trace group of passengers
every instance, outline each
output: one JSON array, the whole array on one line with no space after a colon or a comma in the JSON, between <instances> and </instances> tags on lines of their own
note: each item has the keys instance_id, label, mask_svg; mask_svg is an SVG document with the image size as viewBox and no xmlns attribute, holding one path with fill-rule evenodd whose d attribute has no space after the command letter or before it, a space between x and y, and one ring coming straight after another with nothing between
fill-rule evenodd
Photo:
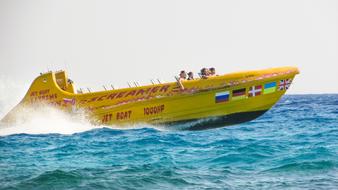
<instances>
[{"instance_id":1,"label":"group of passengers","mask_svg":"<svg viewBox=\"0 0 338 190\"><path fill-rule=\"evenodd\" d=\"M213 68L202 68L199 74L201 79L208 79L210 77L217 76L216 73L215 68L211 67ZM182 70L179 75L179 79L182 80L194 80L194 76L193 72L190 72L186 73L186 71Z\"/></svg>"}]
</instances>

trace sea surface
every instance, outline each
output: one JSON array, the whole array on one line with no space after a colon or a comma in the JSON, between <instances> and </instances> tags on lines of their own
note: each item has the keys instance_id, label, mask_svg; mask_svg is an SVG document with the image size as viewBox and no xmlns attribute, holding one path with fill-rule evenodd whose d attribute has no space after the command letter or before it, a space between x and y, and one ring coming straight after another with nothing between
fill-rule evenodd
<instances>
[{"instance_id":1,"label":"sea surface","mask_svg":"<svg viewBox=\"0 0 338 190\"><path fill-rule=\"evenodd\" d=\"M0 189L145 189L326 189L338 189L338 95L287 95L279 103L264 115L256 120L238 125L223 128L201 131L190 131L168 130L145 125L141 126L132 126L127 130L105 127L94 127L82 121L75 121L61 114L49 110L35 115L31 121L0 129Z\"/></svg>"}]
</instances>

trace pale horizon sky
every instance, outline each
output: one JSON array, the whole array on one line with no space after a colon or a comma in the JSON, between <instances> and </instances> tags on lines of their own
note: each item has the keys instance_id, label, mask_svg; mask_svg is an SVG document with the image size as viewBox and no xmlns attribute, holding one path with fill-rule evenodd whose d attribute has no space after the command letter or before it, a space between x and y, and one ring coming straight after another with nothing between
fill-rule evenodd
<instances>
[{"instance_id":1,"label":"pale horizon sky","mask_svg":"<svg viewBox=\"0 0 338 190\"><path fill-rule=\"evenodd\" d=\"M197 72L201 67L215 67L219 74L237 71L286 66L297 66L301 72L296 78L288 94L329 93L338 93L338 0L288 0L278 1L274 0L240 1L212 0L208 1L194 0L165 1L157 0L135 1L85 0L0 0L0 76L15 80L21 83L31 83L38 74L49 69L53 70L66 69L77 87L88 87L102 89L102 85L126 87L127 82L140 81L141 84L150 84L149 80L159 78L165 81L172 81L181 69Z\"/></svg>"}]
</instances>

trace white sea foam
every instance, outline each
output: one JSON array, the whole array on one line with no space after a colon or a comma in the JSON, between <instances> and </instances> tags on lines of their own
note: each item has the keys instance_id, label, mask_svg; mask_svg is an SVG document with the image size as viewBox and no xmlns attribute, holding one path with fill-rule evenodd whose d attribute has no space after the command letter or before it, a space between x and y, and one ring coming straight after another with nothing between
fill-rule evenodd
<instances>
[{"instance_id":1,"label":"white sea foam","mask_svg":"<svg viewBox=\"0 0 338 190\"><path fill-rule=\"evenodd\" d=\"M46 107L34 108L27 108L17 113L17 117L15 123L8 124L4 124L0 125L0 136L23 133L28 134L47 134L51 133L66 134L72 134L86 131L91 130L95 128L99 128L99 126L91 125L85 118L84 114L70 115L61 111L51 107L45 106Z\"/></svg>"},{"instance_id":2,"label":"white sea foam","mask_svg":"<svg viewBox=\"0 0 338 190\"><path fill-rule=\"evenodd\" d=\"M69 134L77 133L82 132L96 128L98 128L98 126L91 125L85 118L84 114L70 115L51 107L45 106L38 108L26 108L18 113L17 114L18 117L15 123L7 124L0 124L0 136L25 133L28 134L46 134L50 133ZM0 80L0 119L2 119L15 105L19 103L24 96L28 88L26 85L16 83L12 80L7 79L3 77Z\"/></svg>"},{"instance_id":3,"label":"white sea foam","mask_svg":"<svg viewBox=\"0 0 338 190\"><path fill-rule=\"evenodd\" d=\"M0 119L4 117L14 106L20 102L20 101L24 96L26 92L28 87L25 84L16 82L15 80L12 80L3 76L0 76Z\"/></svg>"}]
</instances>

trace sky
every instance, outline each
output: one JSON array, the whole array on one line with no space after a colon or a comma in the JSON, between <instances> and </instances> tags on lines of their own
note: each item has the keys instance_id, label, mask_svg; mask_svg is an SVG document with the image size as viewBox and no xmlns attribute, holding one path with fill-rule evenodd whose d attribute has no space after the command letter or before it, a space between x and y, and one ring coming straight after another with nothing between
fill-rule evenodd
<instances>
[{"instance_id":1,"label":"sky","mask_svg":"<svg viewBox=\"0 0 338 190\"><path fill-rule=\"evenodd\" d=\"M338 93L338 0L332 0L218 0L170 0L166 1L156 0L117 0L0 0L0 77L28 84L42 71L66 69L77 87L89 87L95 90L102 90L102 85L121 87L126 87L128 82L137 81L142 84L149 84L150 79L160 79L164 81L174 81L174 77L181 70L198 72L202 67L215 67L219 74L247 70L286 66L297 66L301 72L296 78L288 94Z\"/></svg>"}]
</instances>

